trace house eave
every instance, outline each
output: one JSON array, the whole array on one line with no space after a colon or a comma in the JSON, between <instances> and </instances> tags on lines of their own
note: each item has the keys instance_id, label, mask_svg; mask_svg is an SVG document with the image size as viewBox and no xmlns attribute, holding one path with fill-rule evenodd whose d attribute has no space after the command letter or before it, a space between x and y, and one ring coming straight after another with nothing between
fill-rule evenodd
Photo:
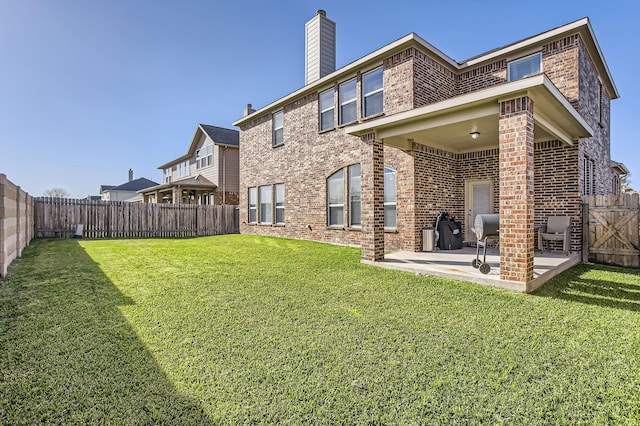
<instances>
[{"instance_id":1,"label":"house eave","mask_svg":"<svg viewBox=\"0 0 640 426\"><path fill-rule=\"evenodd\" d=\"M521 96L528 96L534 100L534 118L539 126L557 139L569 144L581 138L594 136L594 131L577 112L545 75L540 74L531 77L458 96L422 107L346 127L346 132L354 136L359 136L369 133L375 133L377 138L383 140L391 138L399 139L406 135L408 140L414 133L438 127L442 128L465 121L473 122L473 120L491 116L497 118L499 102Z\"/></svg>"}]
</instances>

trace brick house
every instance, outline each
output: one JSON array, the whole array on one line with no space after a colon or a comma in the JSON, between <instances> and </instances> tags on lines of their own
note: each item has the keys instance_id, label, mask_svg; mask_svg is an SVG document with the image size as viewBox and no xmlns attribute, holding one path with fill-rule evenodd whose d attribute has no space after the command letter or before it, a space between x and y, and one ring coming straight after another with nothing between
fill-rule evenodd
<instances>
[{"instance_id":1,"label":"brick house","mask_svg":"<svg viewBox=\"0 0 640 426\"><path fill-rule=\"evenodd\" d=\"M432 225L438 211L446 211L462 222L465 241L475 242L471 228L476 213L500 213L500 279L528 284L532 280L535 230L549 215L570 215L573 223L572 251L581 250L581 196L612 192L616 177L610 162L610 101L619 95L587 17L458 63L413 32L335 71L335 24L320 10L307 25L306 85L257 111L249 108L234 125L240 127L240 180L241 232L362 246L363 261L382 260L385 250L421 251L421 228Z\"/></svg>"},{"instance_id":2,"label":"brick house","mask_svg":"<svg viewBox=\"0 0 640 426\"><path fill-rule=\"evenodd\" d=\"M237 205L239 201L239 136L238 130L228 129L199 123L186 154L158 167L163 173L163 183L140 191L144 202L149 203L196 204L228 204Z\"/></svg>"}]
</instances>

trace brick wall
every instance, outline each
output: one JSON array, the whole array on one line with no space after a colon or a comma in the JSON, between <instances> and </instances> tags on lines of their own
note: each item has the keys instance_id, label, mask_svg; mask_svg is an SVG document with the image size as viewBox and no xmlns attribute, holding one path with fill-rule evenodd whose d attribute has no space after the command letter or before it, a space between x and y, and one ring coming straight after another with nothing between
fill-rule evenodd
<instances>
[{"instance_id":1,"label":"brick wall","mask_svg":"<svg viewBox=\"0 0 640 426\"><path fill-rule=\"evenodd\" d=\"M419 107L450 98L456 95L456 74L446 66L441 63L430 56L416 49L413 49L414 61L413 78L414 82L413 103L414 108Z\"/></svg>"},{"instance_id":2,"label":"brick wall","mask_svg":"<svg viewBox=\"0 0 640 426\"><path fill-rule=\"evenodd\" d=\"M502 59L494 62L466 70L458 75L456 81L457 94L466 94L474 91L504 83L507 81L507 65L506 61Z\"/></svg>"}]
</instances>

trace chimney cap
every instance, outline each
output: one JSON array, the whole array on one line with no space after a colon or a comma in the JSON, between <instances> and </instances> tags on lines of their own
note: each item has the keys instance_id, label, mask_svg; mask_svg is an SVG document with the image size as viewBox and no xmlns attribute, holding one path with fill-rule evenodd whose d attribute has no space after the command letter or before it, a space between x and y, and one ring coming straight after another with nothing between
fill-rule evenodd
<instances>
[{"instance_id":1,"label":"chimney cap","mask_svg":"<svg viewBox=\"0 0 640 426\"><path fill-rule=\"evenodd\" d=\"M320 15L326 17L326 11L321 9L320 9L316 11L316 15Z\"/></svg>"}]
</instances>

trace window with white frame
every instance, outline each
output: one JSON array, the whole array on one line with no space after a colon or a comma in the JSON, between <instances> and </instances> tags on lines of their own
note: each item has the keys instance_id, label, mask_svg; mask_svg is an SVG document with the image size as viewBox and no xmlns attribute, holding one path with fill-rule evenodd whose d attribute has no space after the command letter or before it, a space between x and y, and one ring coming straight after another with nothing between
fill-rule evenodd
<instances>
[{"instance_id":1,"label":"window with white frame","mask_svg":"<svg viewBox=\"0 0 640 426\"><path fill-rule=\"evenodd\" d=\"M182 162L177 165L177 176L178 178L185 177L190 175L189 166L190 166L190 162L191 161L187 160L183 162Z\"/></svg>"},{"instance_id":2,"label":"window with white frame","mask_svg":"<svg viewBox=\"0 0 640 426\"><path fill-rule=\"evenodd\" d=\"M164 170L163 179L163 183L168 184L166 183L171 183L172 173L172 168L170 167L165 169Z\"/></svg>"},{"instance_id":3,"label":"window with white frame","mask_svg":"<svg viewBox=\"0 0 640 426\"><path fill-rule=\"evenodd\" d=\"M384 224L385 228L397 228L397 198L396 187L397 189L396 180L396 171L388 167L384 167Z\"/></svg>"},{"instance_id":4,"label":"window with white frame","mask_svg":"<svg viewBox=\"0 0 640 426\"><path fill-rule=\"evenodd\" d=\"M284 184L275 184L274 187L274 193L275 215L275 224L285 224L285 191Z\"/></svg>"},{"instance_id":5,"label":"window with white frame","mask_svg":"<svg viewBox=\"0 0 640 426\"><path fill-rule=\"evenodd\" d=\"M360 164L355 164L348 167L349 186L348 190L349 202L349 226L354 227L361 227L361 168Z\"/></svg>"},{"instance_id":6,"label":"window with white frame","mask_svg":"<svg viewBox=\"0 0 640 426\"><path fill-rule=\"evenodd\" d=\"M283 144L283 111L280 111L273 114L272 118L273 126L273 135L272 146L278 146Z\"/></svg>"},{"instance_id":7,"label":"window with white frame","mask_svg":"<svg viewBox=\"0 0 640 426\"><path fill-rule=\"evenodd\" d=\"M335 127L335 99L334 89L330 89L320 94L319 99L320 131L331 129Z\"/></svg>"},{"instance_id":8,"label":"window with white frame","mask_svg":"<svg viewBox=\"0 0 640 426\"><path fill-rule=\"evenodd\" d=\"M249 187L248 190L248 223L257 223L257 187Z\"/></svg>"},{"instance_id":9,"label":"window with white frame","mask_svg":"<svg viewBox=\"0 0 640 426\"><path fill-rule=\"evenodd\" d=\"M212 163L213 149L213 145L210 144L203 147L196 152L196 166L198 169L206 167L211 165Z\"/></svg>"},{"instance_id":10,"label":"window with white frame","mask_svg":"<svg viewBox=\"0 0 640 426\"><path fill-rule=\"evenodd\" d=\"M341 168L327 179L327 194L328 216L328 226L342 226L344 223L344 173Z\"/></svg>"},{"instance_id":11,"label":"window with white frame","mask_svg":"<svg viewBox=\"0 0 640 426\"><path fill-rule=\"evenodd\" d=\"M595 161L585 154L583 161L583 195L595 195Z\"/></svg>"},{"instance_id":12,"label":"window with white frame","mask_svg":"<svg viewBox=\"0 0 640 426\"><path fill-rule=\"evenodd\" d=\"M362 99L363 117L369 117L383 112L383 68L381 67L364 74L363 79Z\"/></svg>"},{"instance_id":13,"label":"window with white frame","mask_svg":"<svg viewBox=\"0 0 640 426\"><path fill-rule=\"evenodd\" d=\"M357 91L357 80L355 79L350 80L339 85L339 123L340 125L355 121L357 120L357 107L356 103Z\"/></svg>"},{"instance_id":14,"label":"window with white frame","mask_svg":"<svg viewBox=\"0 0 640 426\"><path fill-rule=\"evenodd\" d=\"M264 185L259 187L259 203L260 207L259 214L259 222L262 224L268 224L272 223L272 185Z\"/></svg>"},{"instance_id":15,"label":"window with white frame","mask_svg":"<svg viewBox=\"0 0 640 426\"><path fill-rule=\"evenodd\" d=\"M538 74L542 71L542 53L539 52L529 56L508 63L508 81L515 81L527 77Z\"/></svg>"}]
</instances>

